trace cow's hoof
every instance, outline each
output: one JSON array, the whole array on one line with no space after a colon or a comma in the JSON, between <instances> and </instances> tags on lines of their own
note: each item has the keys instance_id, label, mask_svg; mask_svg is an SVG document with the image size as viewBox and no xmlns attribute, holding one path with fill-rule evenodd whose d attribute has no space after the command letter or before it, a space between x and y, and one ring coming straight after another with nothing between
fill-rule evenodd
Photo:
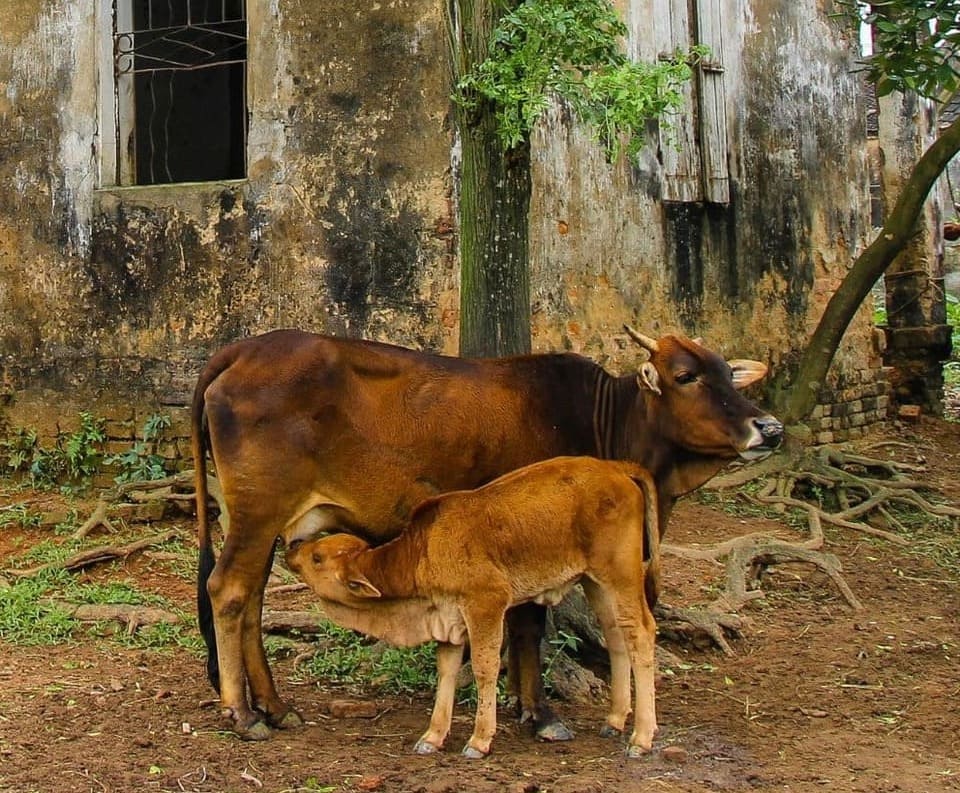
<instances>
[{"instance_id":1,"label":"cow's hoof","mask_svg":"<svg viewBox=\"0 0 960 793\"><path fill-rule=\"evenodd\" d=\"M486 755L482 752L468 744L462 749L462 756L469 759L474 760L483 759Z\"/></svg>"},{"instance_id":2,"label":"cow's hoof","mask_svg":"<svg viewBox=\"0 0 960 793\"><path fill-rule=\"evenodd\" d=\"M623 735L623 731L616 728L606 723L600 730L600 736L603 738L617 738Z\"/></svg>"},{"instance_id":3,"label":"cow's hoof","mask_svg":"<svg viewBox=\"0 0 960 793\"><path fill-rule=\"evenodd\" d=\"M441 748L427 741L421 739L417 741L414 747L414 753L421 755L429 755L437 753Z\"/></svg>"},{"instance_id":4,"label":"cow's hoof","mask_svg":"<svg viewBox=\"0 0 960 793\"><path fill-rule=\"evenodd\" d=\"M570 741L574 739L574 733L561 721L557 719L545 724L539 725L536 730L536 736L541 740L548 742Z\"/></svg>"},{"instance_id":5,"label":"cow's hoof","mask_svg":"<svg viewBox=\"0 0 960 793\"><path fill-rule=\"evenodd\" d=\"M278 717L274 716L268 717L269 726L280 729L292 729L300 727L304 725L304 720L300 713L291 709Z\"/></svg>"},{"instance_id":6,"label":"cow's hoof","mask_svg":"<svg viewBox=\"0 0 960 793\"><path fill-rule=\"evenodd\" d=\"M628 745L625 749L625 756L629 759L640 759L650 754L651 749L646 749L638 745Z\"/></svg>"},{"instance_id":7,"label":"cow's hoof","mask_svg":"<svg viewBox=\"0 0 960 793\"><path fill-rule=\"evenodd\" d=\"M242 739L250 741L263 741L269 739L272 734L271 728L263 721L257 720L244 727L237 727L236 731Z\"/></svg>"}]
</instances>

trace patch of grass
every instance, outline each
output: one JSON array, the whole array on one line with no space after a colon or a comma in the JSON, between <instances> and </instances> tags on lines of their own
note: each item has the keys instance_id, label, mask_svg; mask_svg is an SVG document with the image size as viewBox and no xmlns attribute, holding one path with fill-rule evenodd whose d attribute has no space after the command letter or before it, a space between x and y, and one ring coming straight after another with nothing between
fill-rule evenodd
<instances>
[{"instance_id":1,"label":"patch of grass","mask_svg":"<svg viewBox=\"0 0 960 793\"><path fill-rule=\"evenodd\" d=\"M435 658L435 643L429 643L411 648L398 648L376 642L356 632L342 628L330 622L321 620L322 631L317 640L321 646L315 655L301 667L301 674L321 679L327 683L362 688L370 684L383 693L405 694L431 689L436 683Z\"/></svg>"},{"instance_id":2,"label":"patch of grass","mask_svg":"<svg viewBox=\"0 0 960 793\"><path fill-rule=\"evenodd\" d=\"M205 646L201 637L189 618L183 615L183 621L179 623L159 623L152 625L141 626L132 635L124 631L116 635L116 640L126 647L163 652L175 648L185 649L195 656L200 657L205 653Z\"/></svg>"},{"instance_id":3,"label":"patch of grass","mask_svg":"<svg viewBox=\"0 0 960 793\"><path fill-rule=\"evenodd\" d=\"M23 645L40 645L61 643L70 639L78 625L62 608L45 600L69 584L70 574L63 571L54 571L17 580L8 587L0 589L0 638L11 643Z\"/></svg>"},{"instance_id":4,"label":"patch of grass","mask_svg":"<svg viewBox=\"0 0 960 793\"><path fill-rule=\"evenodd\" d=\"M98 604L149 605L168 609L172 608L169 602L161 596L139 590L134 583L129 581L74 583L63 591L61 596L75 602Z\"/></svg>"},{"instance_id":5,"label":"patch of grass","mask_svg":"<svg viewBox=\"0 0 960 793\"><path fill-rule=\"evenodd\" d=\"M25 504L13 504L8 506L0 508L0 529L14 528L21 529L27 529L36 528L41 525L42 516L38 513L34 513L29 510Z\"/></svg>"},{"instance_id":6,"label":"patch of grass","mask_svg":"<svg viewBox=\"0 0 960 793\"><path fill-rule=\"evenodd\" d=\"M11 568L18 569L28 568L41 565L62 562L79 549L82 544L82 540L71 540L61 543L56 542L52 539L47 538L38 542L22 554L6 561L6 566Z\"/></svg>"},{"instance_id":7,"label":"patch of grass","mask_svg":"<svg viewBox=\"0 0 960 793\"><path fill-rule=\"evenodd\" d=\"M911 544L904 549L906 553L925 557L929 559L953 578L960 578L960 538L954 520L950 518L934 516L919 510L906 508L901 505L895 505L888 510L900 523L903 528L896 533L907 536Z\"/></svg>"},{"instance_id":8,"label":"patch of grass","mask_svg":"<svg viewBox=\"0 0 960 793\"><path fill-rule=\"evenodd\" d=\"M382 691L393 694L411 694L421 691L434 689L436 682L436 644L431 642L416 647L402 648L387 646L383 647L373 665L374 673L373 683Z\"/></svg>"}]
</instances>

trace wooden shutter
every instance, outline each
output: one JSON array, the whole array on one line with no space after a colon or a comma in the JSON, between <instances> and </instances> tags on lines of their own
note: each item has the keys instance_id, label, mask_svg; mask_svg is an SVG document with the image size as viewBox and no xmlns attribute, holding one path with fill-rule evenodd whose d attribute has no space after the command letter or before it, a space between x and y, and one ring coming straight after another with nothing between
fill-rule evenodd
<instances>
[{"instance_id":1,"label":"wooden shutter","mask_svg":"<svg viewBox=\"0 0 960 793\"><path fill-rule=\"evenodd\" d=\"M685 102L679 112L669 118L670 127L660 129L660 151L663 169L663 200L668 201L703 201L700 173L700 155L695 126L694 99L694 88L692 81L683 88ZM676 50L688 50L691 43L691 28L687 0L666 0L660 4L653 18L656 48L658 57L671 58Z\"/></svg>"},{"instance_id":2,"label":"wooden shutter","mask_svg":"<svg viewBox=\"0 0 960 793\"><path fill-rule=\"evenodd\" d=\"M727 133L726 98L724 87L723 44L721 25L721 0L697 0L697 42L710 48L712 54L700 66L700 113L704 195L707 201L718 203L728 203L730 198Z\"/></svg>"}]
</instances>

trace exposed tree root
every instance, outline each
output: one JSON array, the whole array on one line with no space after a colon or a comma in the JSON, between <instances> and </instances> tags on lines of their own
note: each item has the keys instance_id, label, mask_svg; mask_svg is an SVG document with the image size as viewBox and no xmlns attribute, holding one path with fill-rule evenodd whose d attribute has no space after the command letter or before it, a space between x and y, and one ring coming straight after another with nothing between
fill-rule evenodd
<instances>
[{"instance_id":1,"label":"exposed tree root","mask_svg":"<svg viewBox=\"0 0 960 793\"><path fill-rule=\"evenodd\" d=\"M99 563L126 557L134 553L163 543L178 536L179 532L175 530L171 530L121 546L100 546L82 551L62 561L50 562L30 568L18 569L7 569L5 574L16 577L28 577L43 571L54 569L64 569L70 571L84 569Z\"/></svg>"},{"instance_id":2,"label":"exposed tree root","mask_svg":"<svg viewBox=\"0 0 960 793\"><path fill-rule=\"evenodd\" d=\"M186 470L162 479L124 483L100 493L99 500L87 520L74 532L73 539L80 539L88 536L101 526L111 533L115 531L115 521L120 520L127 522L146 522L157 518L158 513L149 509L150 505L163 504L173 504L180 510L192 511L196 496L193 485L195 475L193 470ZM220 509L221 523L226 522L222 494L217 478L208 476L208 491Z\"/></svg>"},{"instance_id":3,"label":"exposed tree root","mask_svg":"<svg viewBox=\"0 0 960 793\"><path fill-rule=\"evenodd\" d=\"M794 541L753 533L705 547L662 544L662 552L687 559L725 561L724 589L715 601L703 607L682 609L663 606L658 609L662 632L669 636L705 634L725 652L733 652L725 636L739 634L743 625L735 612L764 595L759 586L760 573L774 564L797 563L813 565L827 575L853 610L863 608L843 577L838 558L821 550L824 544L823 523L865 534L905 547L911 541L889 507L903 504L930 517L960 517L960 510L950 506L934 503L917 492L930 488L913 476L926 470L923 464L882 460L830 446L775 455L756 465L747 466L711 480L705 487L712 490L745 485L756 480L766 480L756 492L738 491L739 496L750 502L770 506L783 513L789 508L806 512L808 537Z\"/></svg>"},{"instance_id":4,"label":"exposed tree root","mask_svg":"<svg viewBox=\"0 0 960 793\"><path fill-rule=\"evenodd\" d=\"M140 605L120 604L73 604L61 601L51 601L73 618L80 621L93 622L118 621L125 625L128 634L133 634L140 626L165 623L170 624L179 624L182 620L178 615L162 609Z\"/></svg>"}]
</instances>

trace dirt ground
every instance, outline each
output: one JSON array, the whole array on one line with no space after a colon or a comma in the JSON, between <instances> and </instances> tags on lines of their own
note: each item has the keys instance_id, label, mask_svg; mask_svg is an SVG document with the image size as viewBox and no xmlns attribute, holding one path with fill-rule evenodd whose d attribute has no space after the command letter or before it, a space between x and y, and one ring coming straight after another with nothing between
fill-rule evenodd
<instances>
[{"instance_id":1,"label":"dirt ground","mask_svg":"<svg viewBox=\"0 0 960 793\"><path fill-rule=\"evenodd\" d=\"M410 699L377 697L375 718L339 718L328 715L331 700L345 698L344 690L296 679L291 658L274 663L278 685L308 719L306 727L277 734L265 743L246 743L226 732L198 657L185 650L147 651L92 637L53 647L0 646L0 791L237 791L368 790L403 793L473 791L584 793L595 791L813 791L854 792L960 790L960 676L955 659L960 653L958 570L941 568L928 558L858 533L827 528L828 550L840 557L846 579L864 606L852 612L827 578L811 568L791 565L772 569L763 580L767 597L745 609L751 624L733 644L735 655L664 640L660 643L684 661L658 680L659 734L651 757L626 761L620 741L598 737L605 704L554 703L576 734L574 742L540 743L503 708L492 755L482 761L466 761L458 752L471 731L472 712L459 706L447 751L429 758L410 754L428 720L431 691ZM928 464L927 478L954 503L960 502L960 425L926 418L919 426L891 426L867 442L894 441L881 453ZM673 543L703 543L753 531L792 532L779 521L744 517L691 498L677 507L667 537ZM721 570L716 566L665 557L665 601L676 606L706 601ZM113 575L135 579L192 609L192 584L141 560L90 573L91 578ZM267 607L284 609L295 595L273 596ZM10 550L17 539L6 528L0 549Z\"/></svg>"}]
</instances>

